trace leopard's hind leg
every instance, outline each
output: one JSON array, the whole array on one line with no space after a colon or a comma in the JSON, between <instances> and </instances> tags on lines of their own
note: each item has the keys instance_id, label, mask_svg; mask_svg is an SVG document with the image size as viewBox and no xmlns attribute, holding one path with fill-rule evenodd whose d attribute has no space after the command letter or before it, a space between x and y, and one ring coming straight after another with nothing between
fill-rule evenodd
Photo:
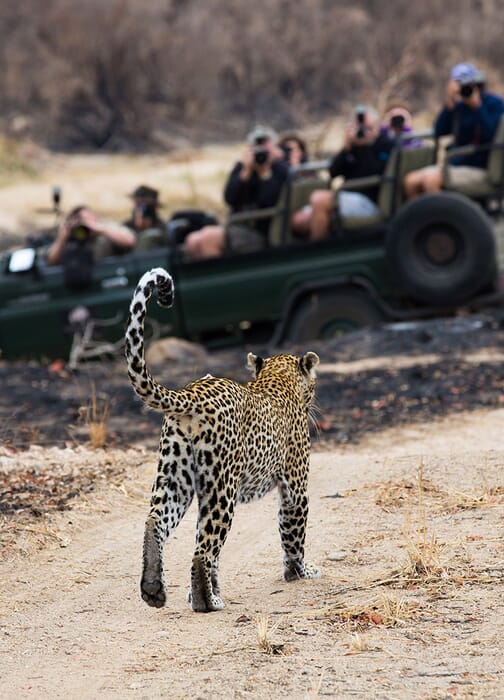
<instances>
[{"instance_id":1,"label":"leopard's hind leg","mask_svg":"<svg viewBox=\"0 0 504 700\"><path fill-rule=\"evenodd\" d=\"M152 492L150 510L145 527L143 554L143 570L140 587L143 600L149 605L155 607L165 606L166 598L163 570L163 551L165 540L178 525L191 503L195 492L194 475L194 464L191 441L181 428L178 420L171 420L169 424L165 423L160 442L158 474Z\"/></svg>"},{"instance_id":2,"label":"leopard's hind leg","mask_svg":"<svg viewBox=\"0 0 504 700\"><path fill-rule=\"evenodd\" d=\"M220 474L217 478L213 477L212 463L207 464L208 469L202 470L197 467L196 489L199 501L199 511L195 551L192 562L191 573L191 589L190 600L193 610L199 612L208 612L220 610L225 606L220 596L220 588L218 578L218 563L220 551L227 537L233 518L237 485L231 469L224 466L227 460L223 459L217 467ZM208 451L206 457L211 463L215 462Z\"/></svg>"},{"instance_id":3,"label":"leopard's hind leg","mask_svg":"<svg viewBox=\"0 0 504 700\"><path fill-rule=\"evenodd\" d=\"M292 581L297 579L320 578L320 572L317 566L313 564L309 564L304 561L304 549L308 512L307 477L294 484L287 478L281 479L278 485L280 506L279 511L279 527L283 552L284 576L284 581Z\"/></svg>"}]
</instances>

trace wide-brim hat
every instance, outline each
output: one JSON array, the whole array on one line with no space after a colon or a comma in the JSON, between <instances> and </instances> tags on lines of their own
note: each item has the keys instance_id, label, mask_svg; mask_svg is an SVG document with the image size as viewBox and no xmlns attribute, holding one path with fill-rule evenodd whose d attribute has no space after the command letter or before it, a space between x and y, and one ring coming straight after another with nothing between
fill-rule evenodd
<instances>
[{"instance_id":1,"label":"wide-brim hat","mask_svg":"<svg viewBox=\"0 0 504 700\"><path fill-rule=\"evenodd\" d=\"M155 189L145 185L140 185L132 192L128 196L132 199L138 200L142 200L143 203L152 205L156 207L162 206L159 200L159 191Z\"/></svg>"}]
</instances>

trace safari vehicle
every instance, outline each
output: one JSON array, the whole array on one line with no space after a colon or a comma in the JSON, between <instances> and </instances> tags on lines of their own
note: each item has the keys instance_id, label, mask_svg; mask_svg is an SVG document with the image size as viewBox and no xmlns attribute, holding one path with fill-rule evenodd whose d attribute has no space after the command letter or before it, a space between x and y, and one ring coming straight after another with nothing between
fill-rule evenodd
<instances>
[{"instance_id":1,"label":"safari vehicle","mask_svg":"<svg viewBox=\"0 0 504 700\"><path fill-rule=\"evenodd\" d=\"M329 337L360 326L452 314L461 307L478 308L502 302L497 244L501 237L504 182L504 129L502 125L491 148L488 165L476 190L425 195L405 204L402 200L401 180L407 172L435 161L437 144L423 135L425 145L410 149L398 147L392 153L383 176L351 181L352 189L362 189L379 184L379 214L365 219L335 217L332 235L326 240L308 243L295 238L290 228L291 213L307 202L312 189L330 186L325 163L316 163L292 174L275 208L232 215L234 223L271 215L269 247L264 251L237 255L230 252L219 258L195 261L184 256L183 235L190 228L186 217L177 215L168 223L166 235L144 236L135 252L94 262L87 280L77 288L67 282L65 266L49 266L35 249L23 249L6 255L0 265L0 348L2 358L39 357L65 357L75 364L81 359L117 352L121 347L128 306L139 277L149 268L162 266L173 274L176 290L174 306L168 310L152 305L149 314L152 337L173 335L216 347L234 343L258 342L276 345Z\"/></svg>"}]
</instances>

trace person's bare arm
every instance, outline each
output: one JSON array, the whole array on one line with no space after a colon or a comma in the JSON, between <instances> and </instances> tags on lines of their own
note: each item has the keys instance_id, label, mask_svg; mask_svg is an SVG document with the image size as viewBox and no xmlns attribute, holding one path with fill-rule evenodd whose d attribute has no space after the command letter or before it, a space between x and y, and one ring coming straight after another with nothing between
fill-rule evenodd
<instances>
[{"instance_id":1,"label":"person's bare arm","mask_svg":"<svg viewBox=\"0 0 504 700\"><path fill-rule=\"evenodd\" d=\"M56 265L60 262L63 249L68 239L70 228L70 223L66 220L60 224L56 238L50 247L47 253L47 261L49 265Z\"/></svg>"},{"instance_id":2,"label":"person's bare arm","mask_svg":"<svg viewBox=\"0 0 504 700\"><path fill-rule=\"evenodd\" d=\"M91 230L94 235L104 235L114 244L127 250L133 247L136 242L135 234L125 225L114 222L103 221L98 218L95 213L89 210L83 210L80 215L80 222Z\"/></svg>"}]
</instances>

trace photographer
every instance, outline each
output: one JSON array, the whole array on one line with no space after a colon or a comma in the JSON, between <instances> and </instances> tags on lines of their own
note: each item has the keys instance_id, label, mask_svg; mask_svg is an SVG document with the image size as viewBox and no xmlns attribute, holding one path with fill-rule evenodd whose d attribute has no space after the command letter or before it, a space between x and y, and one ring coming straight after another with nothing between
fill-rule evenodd
<instances>
[{"instance_id":1,"label":"photographer","mask_svg":"<svg viewBox=\"0 0 504 700\"><path fill-rule=\"evenodd\" d=\"M452 147L472 145L476 146L491 143L493 139L501 117L504 113L504 102L502 98L486 91L484 76L472 63L459 63L452 68L445 92L445 103L434 124L435 137L439 137L452 134L453 138ZM455 185L470 182L472 178L479 177L479 171L485 168L488 160L488 150L449 159L450 164L447 173L451 183ZM425 192L435 193L443 188L443 170L441 166L430 166L410 173L406 176L404 186L406 197L411 198Z\"/></svg>"},{"instance_id":2,"label":"photographer","mask_svg":"<svg viewBox=\"0 0 504 700\"><path fill-rule=\"evenodd\" d=\"M276 144L276 135L272 130L258 125L247 137L248 144L241 160L234 167L230 174L224 190L224 198L232 213L272 207L276 204L288 174L288 167L284 160L285 154ZM189 234L185 240L186 251L191 257L198 258L222 255L226 247L226 242L233 252L248 252L266 247L270 222L269 218L248 221L243 225L232 224L227 227L216 225L207 226Z\"/></svg>"},{"instance_id":3,"label":"photographer","mask_svg":"<svg viewBox=\"0 0 504 700\"><path fill-rule=\"evenodd\" d=\"M387 133L389 137L397 142L403 149L416 148L422 146L422 140L412 136L414 131L412 121L412 115L405 105L400 103L392 103L385 112L384 121L381 127L381 131Z\"/></svg>"},{"instance_id":4,"label":"photographer","mask_svg":"<svg viewBox=\"0 0 504 700\"><path fill-rule=\"evenodd\" d=\"M300 136L295 133L288 133L282 137L278 143L279 148L283 151L285 161L290 168L295 168L300 165L307 163L309 159L306 143Z\"/></svg>"},{"instance_id":5,"label":"photographer","mask_svg":"<svg viewBox=\"0 0 504 700\"><path fill-rule=\"evenodd\" d=\"M60 226L55 240L49 249L47 255L47 260L50 265L60 264L66 247L74 245L85 245L89 243L94 253L96 258L128 251L135 245L136 239L134 234L127 226L100 220L92 210L84 206L79 206L72 210Z\"/></svg>"},{"instance_id":6,"label":"photographer","mask_svg":"<svg viewBox=\"0 0 504 700\"><path fill-rule=\"evenodd\" d=\"M387 133L380 132L376 110L359 104L353 111L352 118L345 130L343 148L330 160L329 171L331 178L343 176L347 182L354 179L383 173L390 153L395 142ZM338 207L343 216L367 216L375 214L377 209L376 201L378 194L378 187L367 189L365 193L349 191L351 187L351 182L346 189L336 194L333 190L315 190L310 197L310 204L294 214L292 224L297 235L315 240L327 237L330 231L332 213Z\"/></svg>"}]
</instances>

